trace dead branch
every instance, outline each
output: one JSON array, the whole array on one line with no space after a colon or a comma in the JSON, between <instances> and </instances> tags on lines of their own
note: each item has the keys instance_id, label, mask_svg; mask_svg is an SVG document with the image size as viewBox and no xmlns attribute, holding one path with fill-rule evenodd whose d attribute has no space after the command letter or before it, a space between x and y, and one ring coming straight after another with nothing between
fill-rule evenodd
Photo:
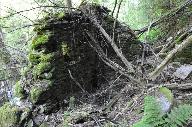
<instances>
[{"instance_id":1,"label":"dead branch","mask_svg":"<svg viewBox=\"0 0 192 127\"><path fill-rule=\"evenodd\" d=\"M162 71L165 67L175 55L179 52L180 52L186 47L190 44L192 43L192 35L190 36L179 45L174 49L171 51L170 52L167 56L155 70L149 74L149 79L155 80L156 78Z\"/></svg>"},{"instance_id":2,"label":"dead branch","mask_svg":"<svg viewBox=\"0 0 192 127\"><path fill-rule=\"evenodd\" d=\"M114 13L117 5L117 0L115 0L115 4L111 15L113 16Z\"/></svg>"},{"instance_id":3,"label":"dead branch","mask_svg":"<svg viewBox=\"0 0 192 127\"><path fill-rule=\"evenodd\" d=\"M103 62L109 66L114 70L127 77L131 80L135 82L140 85L142 85L142 84L140 80L136 79L130 75L128 73L125 69L118 64L111 60L107 58L106 54L104 53L102 49L99 45L98 43L92 35L88 32L86 32L86 33L94 43L89 42L97 53L98 53L99 57L103 60Z\"/></svg>"},{"instance_id":4,"label":"dead branch","mask_svg":"<svg viewBox=\"0 0 192 127\"><path fill-rule=\"evenodd\" d=\"M132 72L130 73L134 72L133 65L127 60L118 47L108 34L106 32L102 26L96 21L92 22L95 23L93 24L97 26L97 27L103 35L108 41L111 45L113 49L116 53L119 58L120 58L127 68L129 70L126 72Z\"/></svg>"},{"instance_id":5,"label":"dead branch","mask_svg":"<svg viewBox=\"0 0 192 127\"><path fill-rule=\"evenodd\" d=\"M80 89L85 93L87 93L83 88L79 82L75 79L71 73L72 72L68 69L69 74L71 78Z\"/></svg>"}]
</instances>

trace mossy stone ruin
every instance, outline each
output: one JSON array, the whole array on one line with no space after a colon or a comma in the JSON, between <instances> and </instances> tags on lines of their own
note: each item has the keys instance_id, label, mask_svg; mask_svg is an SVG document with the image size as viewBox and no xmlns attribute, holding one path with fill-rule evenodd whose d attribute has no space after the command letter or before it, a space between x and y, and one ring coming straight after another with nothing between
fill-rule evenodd
<instances>
[{"instance_id":1,"label":"mossy stone ruin","mask_svg":"<svg viewBox=\"0 0 192 127\"><path fill-rule=\"evenodd\" d=\"M28 96L33 103L38 104L44 103L50 100L59 101L71 95L71 93L82 91L82 90L75 82L79 83L83 89L89 92L94 91L99 85L105 83L101 76L114 72L111 68L105 65L91 46L89 42L92 41L86 33L88 31L100 44L103 49L107 54L109 58L122 65L119 61L119 59L105 38L96 26L95 26L87 15L93 15L95 18L102 26L110 36L112 35L114 19L110 17L106 8L100 6L94 5L85 5L87 6L82 8L71 13L59 13L58 16L48 16L43 19L39 20L38 24L44 23L44 24L36 26L34 30L36 31L36 36L33 40L31 46L31 51L29 55L30 67L29 72L27 77L32 77L32 80L24 83L25 84L24 88ZM127 26L124 26L117 22L115 33L115 41L118 42L118 46L129 60L133 60L140 55L141 51L141 47L133 33ZM87 12L86 15L82 12Z\"/></svg>"}]
</instances>

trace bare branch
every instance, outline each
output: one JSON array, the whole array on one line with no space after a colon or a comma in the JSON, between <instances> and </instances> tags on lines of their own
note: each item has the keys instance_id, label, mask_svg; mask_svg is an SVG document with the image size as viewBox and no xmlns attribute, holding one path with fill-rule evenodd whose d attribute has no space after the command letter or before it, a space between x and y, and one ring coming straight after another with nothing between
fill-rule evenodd
<instances>
[{"instance_id":1,"label":"bare branch","mask_svg":"<svg viewBox=\"0 0 192 127\"><path fill-rule=\"evenodd\" d=\"M186 47L190 44L192 43L192 35L190 36L179 45L174 49L171 51L170 52L167 56L155 70L149 74L149 79L155 80L158 75L162 72L165 67L175 55L179 52L180 52Z\"/></svg>"},{"instance_id":2,"label":"bare branch","mask_svg":"<svg viewBox=\"0 0 192 127\"><path fill-rule=\"evenodd\" d=\"M115 31L117 21L119 12L120 11L121 3L124 1L122 0L121 0L119 4L118 8L115 19L113 26L113 32L112 43L114 43Z\"/></svg>"},{"instance_id":3,"label":"bare branch","mask_svg":"<svg viewBox=\"0 0 192 127\"><path fill-rule=\"evenodd\" d=\"M94 38L89 32L86 32L87 34L94 43L92 43L90 42L93 47L98 54L99 56L103 61L103 62L109 66L114 70L127 77L131 80L135 82L140 85L142 85L141 81L137 79L136 79L127 73L127 70L126 70L118 64L111 60L107 58L106 54L104 53L102 49L99 45L98 43Z\"/></svg>"},{"instance_id":4,"label":"bare branch","mask_svg":"<svg viewBox=\"0 0 192 127\"><path fill-rule=\"evenodd\" d=\"M113 15L117 5L117 0L115 0L115 4L112 12L112 17Z\"/></svg>"}]
</instances>

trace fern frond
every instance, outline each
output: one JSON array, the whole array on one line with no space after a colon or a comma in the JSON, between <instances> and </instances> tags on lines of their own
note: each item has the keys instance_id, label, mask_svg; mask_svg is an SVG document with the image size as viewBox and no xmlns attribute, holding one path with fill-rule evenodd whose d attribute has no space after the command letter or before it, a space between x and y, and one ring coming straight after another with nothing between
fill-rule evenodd
<instances>
[{"instance_id":1,"label":"fern frond","mask_svg":"<svg viewBox=\"0 0 192 127\"><path fill-rule=\"evenodd\" d=\"M186 105L181 105L176 108L174 108L172 109L170 115L169 113L167 118L165 118L166 124L163 126L174 127L178 127L183 125L186 124L187 120L189 120L192 116L192 106L190 105L184 104Z\"/></svg>"},{"instance_id":2,"label":"fern frond","mask_svg":"<svg viewBox=\"0 0 192 127\"><path fill-rule=\"evenodd\" d=\"M188 121L192 116L192 106L190 105L184 104L186 105L181 105L176 108L176 107L172 109L170 113L166 115L162 114L160 105L157 101L155 97L151 96L146 96L144 100L144 115L141 120L133 125L132 127L178 127L182 126L187 123L187 119Z\"/></svg>"},{"instance_id":3,"label":"fern frond","mask_svg":"<svg viewBox=\"0 0 192 127\"><path fill-rule=\"evenodd\" d=\"M153 96L146 96L144 100L144 115L141 120L142 121L140 121L137 123L132 126L134 127L154 127L160 124L161 123L162 123L161 111L160 106L159 104Z\"/></svg>"}]
</instances>

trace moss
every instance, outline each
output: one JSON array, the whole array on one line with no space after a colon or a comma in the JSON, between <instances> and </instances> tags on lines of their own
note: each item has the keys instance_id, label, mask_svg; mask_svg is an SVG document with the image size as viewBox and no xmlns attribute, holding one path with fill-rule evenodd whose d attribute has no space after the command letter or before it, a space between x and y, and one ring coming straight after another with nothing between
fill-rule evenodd
<instances>
[{"instance_id":1,"label":"moss","mask_svg":"<svg viewBox=\"0 0 192 127\"><path fill-rule=\"evenodd\" d=\"M36 103L38 100L43 90L41 89L43 88L37 87L34 86L34 88L33 86L30 92L30 98L32 102L32 103Z\"/></svg>"},{"instance_id":2,"label":"moss","mask_svg":"<svg viewBox=\"0 0 192 127\"><path fill-rule=\"evenodd\" d=\"M54 55L53 53L48 53L50 54L42 54L39 59L41 62L49 62L53 59Z\"/></svg>"},{"instance_id":3,"label":"moss","mask_svg":"<svg viewBox=\"0 0 192 127\"><path fill-rule=\"evenodd\" d=\"M42 62L40 63L34 67L33 74L35 76L40 76L42 73L47 71L51 69L51 63L49 62Z\"/></svg>"},{"instance_id":4,"label":"moss","mask_svg":"<svg viewBox=\"0 0 192 127\"><path fill-rule=\"evenodd\" d=\"M31 51L28 56L28 58L30 62L35 64L39 62L40 55L32 51Z\"/></svg>"},{"instance_id":5,"label":"moss","mask_svg":"<svg viewBox=\"0 0 192 127\"><path fill-rule=\"evenodd\" d=\"M65 13L63 12L61 12L57 14L58 19L62 19L65 15Z\"/></svg>"},{"instance_id":6,"label":"moss","mask_svg":"<svg viewBox=\"0 0 192 127\"><path fill-rule=\"evenodd\" d=\"M16 125L18 121L18 116L19 110L15 107L11 106L9 103L5 103L1 108L0 106L0 127L8 127Z\"/></svg>"},{"instance_id":7,"label":"moss","mask_svg":"<svg viewBox=\"0 0 192 127\"><path fill-rule=\"evenodd\" d=\"M41 45L42 45L48 42L49 37L49 33L47 36L47 34L43 34L41 35L37 35L32 42L32 47L31 45L32 49L35 49Z\"/></svg>"},{"instance_id":8,"label":"moss","mask_svg":"<svg viewBox=\"0 0 192 127\"><path fill-rule=\"evenodd\" d=\"M14 95L17 97L18 97L22 99L24 98L24 89L21 85L21 84L19 80L15 85L14 91Z\"/></svg>"},{"instance_id":9,"label":"moss","mask_svg":"<svg viewBox=\"0 0 192 127\"><path fill-rule=\"evenodd\" d=\"M67 44L66 43L62 43L61 48L63 56L64 55L68 55L69 57L69 48Z\"/></svg>"}]
</instances>

